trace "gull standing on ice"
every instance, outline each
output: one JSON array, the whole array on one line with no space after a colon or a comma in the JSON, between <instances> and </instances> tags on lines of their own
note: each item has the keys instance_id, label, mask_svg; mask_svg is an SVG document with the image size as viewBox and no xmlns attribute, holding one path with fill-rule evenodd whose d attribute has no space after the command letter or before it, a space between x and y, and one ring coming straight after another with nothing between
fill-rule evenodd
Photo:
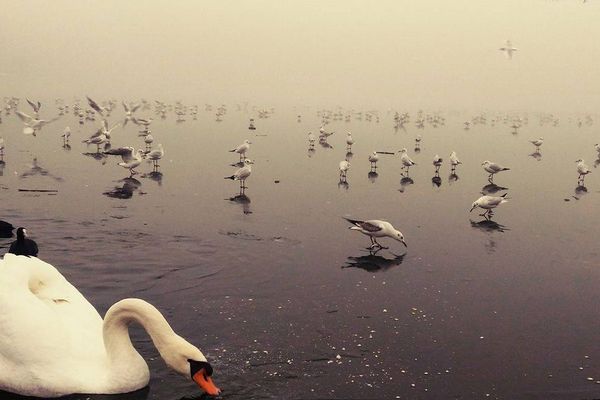
<instances>
[{"instance_id":1,"label":"gull standing on ice","mask_svg":"<svg viewBox=\"0 0 600 400\"><path fill-rule=\"evenodd\" d=\"M536 146L536 150L540 150L539 149L543 143L543 137L539 137L541 138L534 140L530 140L530 143L534 144Z\"/></svg>"},{"instance_id":2,"label":"gull standing on ice","mask_svg":"<svg viewBox=\"0 0 600 400\"><path fill-rule=\"evenodd\" d=\"M346 178L346 176L347 172L350 167L350 163L348 161L344 160L342 161L340 161L339 166L340 174L340 178Z\"/></svg>"},{"instance_id":3,"label":"gull standing on ice","mask_svg":"<svg viewBox=\"0 0 600 400\"><path fill-rule=\"evenodd\" d=\"M450 158L451 170L454 171L458 165L463 163L459 160L455 151L452 151L451 155L450 153Z\"/></svg>"},{"instance_id":4,"label":"gull standing on ice","mask_svg":"<svg viewBox=\"0 0 600 400\"><path fill-rule=\"evenodd\" d=\"M501 196L493 196L485 195L481 197L474 202L472 204L470 211L471 212L477 207L487 210L480 216L489 216L492 214L492 210L501 204L508 202L504 197L508 194L506 193Z\"/></svg>"},{"instance_id":5,"label":"gull standing on ice","mask_svg":"<svg viewBox=\"0 0 600 400\"><path fill-rule=\"evenodd\" d=\"M125 157L122 154L123 162L117 164L120 166L129 170L131 175L132 176L138 172L134 170L134 169L140 165L142 161L142 156L143 150L139 149L138 150L138 151L134 153L132 152L130 157L127 157L127 162Z\"/></svg>"},{"instance_id":6,"label":"gull standing on ice","mask_svg":"<svg viewBox=\"0 0 600 400\"><path fill-rule=\"evenodd\" d=\"M439 171L440 166L441 167L443 160L438 154L436 154L433 159L433 164L435 167L436 172Z\"/></svg>"},{"instance_id":7,"label":"gull standing on ice","mask_svg":"<svg viewBox=\"0 0 600 400\"><path fill-rule=\"evenodd\" d=\"M377 168L377 163L379 159L379 157L377 151L375 151L370 155L369 156L369 160L371 164L371 168Z\"/></svg>"},{"instance_id":8,"label":"gull standing on ice","mask_svg":"<svg viewBox=\"0 0 600 400\"><path fill-rule=\"evenodd\" d=\"M401 155L401 159L404 169L405 167L408 172L409 167L410 167L417 164L408 156L406 148L404 148L399 151L399 152Z\"/></svg>"},{"instance_id":9,"label":"gull standing on ice","mask_svg":"<svg viewBox=\"0 0 600 400\"><path fill-rule=\"evenodd\" d=\"M245 154L249 148L251 143L249 140L245 140L242 144L233 149L229 150L229 152L233 152L238 153L240 157L240 161L244 160L246 158Z\"/></svg>"},{"instance_id":10,"label":"gull standing on ice","mask_svg":"<svg viewBox=\"0 0 600 400\"><path fill-rule=\"evenodd\" d=\"M392 226L389 222L382 220L369 220L365 221L349 219L350 218L343 218L353 225L349 229L358 231L370 237L371 243L370 249L378 248L383 249L388 249L377 242L376 238L385 237L389 237L401 242L407 247L403 234Z\"/></svg>"},{"instance_id":11,"label":"gull standing on ice","mask_svg":"<svg viewBox=\"0 0 600 400\"><path fill-rule=\"evenodd\" d=\"M510 170L510 168L504 167L496 163L491 162L487 160L482 163L483 168L486 171L490 174L488 178L488 182L492 183L493 179L493 175L499 172L503 171Z\"/></svg>"},{"instance_id":12,"label":"gull standing on ice","mask_svg":"<svg viewBox=\"0 0 600 400\"><path fill-rule=\"evenodd\" d=\"M244 162L244 166L236 171L235 171L233 175L224 178L227 179L236 180L240 181L240 184L243 188L243 185L246 179L250 176L252 171L251 168L251 164L255 164L254 163L253 161L249 159L245 159Z\"/></svg>"},{"instance_id":13,"label":"gull standing on ice","mask_svg":"<svg viewBox=\"0 0 600 400\"><path fill-rule=\"evenodd\" d=\"M309 132L308 135L309 146L312 147L316 146L315 145L316 139L315 135L311 132Z\"/></svg>"},{"instance_id":14,"label":"gull standing on ice","mask_svg":"<svg viewBox=\"0 0 600 400\"><path fill-rule=\"evenodd\" d=\"M578 182L581 185L583 185L585 176L591 172L588 166L585 164L583 159L580 159L576 161L577 165L577 172L579 173Z\"/></svg>"},{"instance_id":15,"label":"gull standing on ice","mask_svg":"<svg viewBox=\"0 0 600 400\"><path fill-rule=\"evenodd\" d=\"M347 146L347 150L350 150L353 144L354 144L354 140L353 140L351 132L348 131L347 133L346 142Z\"/></svg>"},{"instance_id":16,"label":"gull standing on ice","mask_svg":"<svg viewBox=\"0 0 600 400\"><path fill-rule=\"evenodd\" d=\"M159 167L158 163L160 159L164 156L164 150L162 144L158 144L157 149L153 150L146 154L146 158L153 161L153 167L155 170Z\"/></svg>"}]
</instances>

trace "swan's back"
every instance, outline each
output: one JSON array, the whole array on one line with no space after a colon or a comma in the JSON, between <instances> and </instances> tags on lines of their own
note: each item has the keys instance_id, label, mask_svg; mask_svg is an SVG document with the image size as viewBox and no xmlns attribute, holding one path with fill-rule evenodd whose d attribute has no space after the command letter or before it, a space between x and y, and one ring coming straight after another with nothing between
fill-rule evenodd
<instances>
[{"instance_id":1,"label":"swan's back","mask_svg":"<svg viewBox=\"0 0 600 400\"><path fill-rule=\"evenodd\" d=\"M102 337L102 319L95 309L76 288L71 285L53 266L36 258L6 254L0 265L0 389L23 394L50 396L48 392L36 393L34 388L43 386L48 382L56 382L57 386L79 385L79 380L98 379L87 375L86 370L90 362L97 363L99 359L106 358ZM66 389L57 387L57 392Z\"/></svg>"}]
</instances>

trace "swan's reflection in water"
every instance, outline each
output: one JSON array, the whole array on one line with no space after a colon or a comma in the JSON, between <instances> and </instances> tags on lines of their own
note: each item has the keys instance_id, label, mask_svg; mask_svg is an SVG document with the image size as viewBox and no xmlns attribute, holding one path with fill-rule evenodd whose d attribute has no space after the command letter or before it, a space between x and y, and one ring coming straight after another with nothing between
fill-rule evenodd
<instances>
[{"instance_id":1,"label":"swan's reflection in water","mask_svg":"<svg viewBox=\"0 0 600 400\"><path fill-rule=\"evenodd\" d=\"M350 268L359 268L371 272L377 272L384 271L401 264L406 254L397 255L392 253L393 258L387 258L376 254L382 249L378 249L373 251L368 251L369 254L357 257L349 257L346 265L342 266L341 269Z\"/></svg>"},{"instance_id":2,"label":"swan's reflection in water","mask_svg":"<svg viewBox=\"0 0 600 400\"><path fill-rule=\"evenodd\" d=\"M145 400L149 398L150 386L148 386L134 392L119 394L106 395L100 394L96 395L86 394L77 394L60 397L59 400ZM23 396L3 391L0 390L0 398L3 400L39 400L43 398L35 397ZM204 399L204 397L191 397L188 399Z\"/></svg>"},{"instance_id":3,"label":"swan's reflection in water","mask_svg":"<svg viewBox=\"0 0 600 400\"><path fill-rule=\"evenodd\" d=\"M251 214L252 212L250 209L251 200L245 193L245 188L246 187L242 186L240 188L240 192L234 196L229 198L228 200L230 201L241 205L243 213L246 214Z\"/></svg>"},{"instance_id":4,"label":"swan's reflection in water","mask_svg":"<svg viewBox=\"0 0 600 400\"><path fill-rule=\"evenodd\" d=\"M128 199L132 197L135 191L141 187L142 183L138 180L134 178L130 177L126 177L118 182L122 182L122 186L115 186L112 190L102 193L105 195L112 198L124 199Z\"/></svg>"}]
</instances>

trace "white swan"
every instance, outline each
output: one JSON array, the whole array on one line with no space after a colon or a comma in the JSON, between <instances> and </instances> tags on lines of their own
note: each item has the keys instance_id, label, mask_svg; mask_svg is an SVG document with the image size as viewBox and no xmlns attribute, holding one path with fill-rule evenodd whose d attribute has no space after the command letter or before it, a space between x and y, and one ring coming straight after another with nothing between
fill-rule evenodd
<instances>
[{"instance_id":1,"label":"white swan","mask_svg":"<svg viewBox=\"0 0 600 400\"><path fill-rule=\"evenodd\" d=\"M183 375L190 376L207 394L216 395L221 392L211 380L212 368L201 351L174 332L163 316L154 306L140 299L125 299L116 303L107 311L104 322L95 309L76 288L69 283L53 266L36 258L6 254L0 262L0 359L0 389L22 395L42 397L57 397L74 393L97 394L113 394L131 392L147 386L149 379L149 370L147 364L133 346L128 333L128 325L135 321L144 327L168 366Z\"/></svg>"}]
</instances>

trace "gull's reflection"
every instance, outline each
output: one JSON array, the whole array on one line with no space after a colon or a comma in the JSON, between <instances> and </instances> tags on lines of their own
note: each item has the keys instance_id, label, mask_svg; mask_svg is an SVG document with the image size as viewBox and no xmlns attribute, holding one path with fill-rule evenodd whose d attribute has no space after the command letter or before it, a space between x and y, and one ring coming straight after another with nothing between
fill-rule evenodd
<instances>
[{"instance_id":1,"label":"gull's reflection","mask_svg":"<svg viewBox=\"0 0 600 400\"><path fill-rule=\"evenodd\" d=\"M535 160L540 161L541 161L542 157L541 151L537 150L536 151L530 154L529 155L529 156L534 158Z\"/></svg>"},{"instance_id":2,"label":"gull's reflection","mask_svg":"<svg viewBox=\"0 0 600 400\"><path fill-rule=\"evenodd\" d=\"M242 206L242 210L244 214L251 214L252 212L250 208L251 199L244 193L245 188L242 186L239 193L232 197L228 199L228 200L236 203L241 205Z\"/></svg>"},{"instance_id":3,"label":"gull's reflection","mask_svg":"<svg viewBox=\"0 0 600 400\"><path fill-rule=\"evenodd\" d=\"M439 188L442 184L442 180L439 174L439 167L437 167L434 175L431 179L432 183L432 185Z\"/></svg>"},{"instance_id":4,"label":"gull's reflection","mask_svg":"<svg viewBox=\"0 0 600 400\"><path fill-rule=\"evenodd\" d=\"M67 142L65 142L62 147L65 151L70 151L71 149L71 145Z\"/></svg>"},{"instance_id":5,"label":"gull's reflection","mask_svg":"<svg viewBox=\"0 0 600 400\"><path fill-rule=\"evenodd\" d=\"M490 183L482 187L481 193L484 195L492 195L500 191L506 190L509 188L499 186L493 183Z\"/></svg>"},{"instance_id":6,"label":"gull's reflection","mask_svg":"<svg viewBox=\"0 0 600 400\"><path fill-rule=\"evenodd\" d=\"M37 160L38 159L34 157L34 158L31 165L29 170L25 172L23 172L20 176L20 178L25 178L38 175L51 177L53 179L57 181L63 181L63 179L64 178L55 176L52 174L46 169L40 166Z\"/></svg>"},{"instance_id":7,"label":"gull's reflection","mask_svg":"<svg viewBox=\"0 0 600 400\"><path fill-rule=\"evenodd\" d=\"M578 186L575 189L575 194L580 196L584 195L588 193L588 189L587 188L582 182L578 182Z\"/></svg>"},{"instance_id":8,"label":"gull's reflection","mask_svg":"<svg viewBox=\"0 0 600 400\"><path fill-rule=\"evenodd\" d=\"M0 176L3 176L4 174L4 169L6 165L5 161L1 160L0 161Z\"/></svg>"},{"instance_id":9,"label":"gull's reflection","mask_svg":"<svg viewBox=\"0 0 600 400\"><path fill-rule=\"evenodd\" d=\"M483 220L477 222L470 219L471 226L474 228L479 229L486 232L495 232L493 231L503 232L510 229L509 228L494 221L489 217L486 216Z\"/></svg>"},{"instance_id":10,"label":"gull's reflection","mask_svg":"<svg viewBox=\"0 0 600 400\"><path fill-rule=\"evenodd\" d=\"M449 176L448 179L450 184L451 184L459 180L459 176L453 171Z\"/></svg>"},{"instance_id":11,"label":"gull's reflection","mask_svg":"<svg viewBox=\"0 0 600 400\"><path fill-rule=\"evenodd\" d=\"M599 158L595 160L594 163L594 168L597 168L600 164L600 158Z\"/></svg>"},{"instance_id":12,"label":"gull's reflection","mask_svg":"<svg viewBox=\"0 0 600 400\"><path fill-rule=\"evenodd\" d=\"M102 165L106 164L107 158L108 157L107 155L103 153L98 151L99 152L93 152L81 153L85 156L90 157L94 159L102 162Z\"/></svg>"},{"instance_id":13,"label":"gull's reflection","mask_svg":"<svg viewBox=\"0 0 600 400\"><path fill-rule=\"evenodd\" d=\"M414 180L408 176L401 175L403 176L400 181L400 188L398 189L400 192L404 192L408 186L414 184Z\"/></svg>"},{"instance_id":14,"label":"gull's reflection","mask_svg":"<svg viewBox=\"0 0 600 400\"><path fill-rule=\"evenodd\" d=\"M348 151L346 154L345 159L347 161L351 161L351 160L353 157L353 153L352 151Z\"/></svg>"},{"instance_id":15,"label":"gull's reflection","mask_svg":"<svg viewBox=\"0 0 600 400\"><path fill-rule=\"evenodd\" d=\"M327 140L320 139L319 142L320 146L327 149L333 149L333 146L330 145L327 141Z\"/></svg>"},{"instance_id":16,"label":"gull's reflection","mask_svg":"<svg viewBox=\"0 0 600 400\"><path fill-rule=\"evenodd\" d=\"M347 182L347 178L344 176L340 176L340 179L338 183L338 188L348 190L349 188L349 183Z\"/></svg>"},{"instance_id":17,"label":"gull's reflection","mask_svg":"<svg viewBox=\"0 0 600 400\"><path fill-rule=\"evenodd\" d=\"M373 170L368 173L368 178L371 183L375 183L375 182L379 176L379 175L375 170L374 172Z\"/></svg>"},{"instance_id":18,"label":"gull's reflection","mask_svg":"<svg viewBox=\"0 0 600 400\"><path fill-rule=\"evenodd\" d=\"M154 171L149 173L141 175L142 178L148 178L158 183L159 187L160 186L162 185L163 173L162 173L158 171Z\"/></svg>"},{"instance_id":19,"label":"gull's reflection","mask_svg":"<svg viewBox=\"0 0 600 400\"><path fill-rule=\"evenodd\" d=\"M127 199L131 198L133 195L133 193L141 187L142 183L136 179L131 177L127 177L117 182L121 182L123 184L120 186L115 186L112 190L102 193L105 195L112 198Z\"/></svg>"},{"instance_id":20,"label":"gull's reflection","mask_svg":"<svg viewBox=\"0 0 600 400\"><path fill-rule=\"evenodd\" d=\"M358 268L363 269L369 272L377 272L384 271L401 264L406 254L398 255L391 253L394 257L392 258L386 258L377 254L381 249L369 251L369 255L365 255L358 257L348 257L347 263L341 268Z\"/></svg>"},{"instance_id":21,"label":"gull's reflection","mask_svg":"<svg viewBox=\"0 0 600 400\"><path fill-rule=\"evenodd\" d=\"M315 148L313 147L315 146L310 146L308 149L307 154L310 159L316 152Z\"/></svg>"}]
</instances>

